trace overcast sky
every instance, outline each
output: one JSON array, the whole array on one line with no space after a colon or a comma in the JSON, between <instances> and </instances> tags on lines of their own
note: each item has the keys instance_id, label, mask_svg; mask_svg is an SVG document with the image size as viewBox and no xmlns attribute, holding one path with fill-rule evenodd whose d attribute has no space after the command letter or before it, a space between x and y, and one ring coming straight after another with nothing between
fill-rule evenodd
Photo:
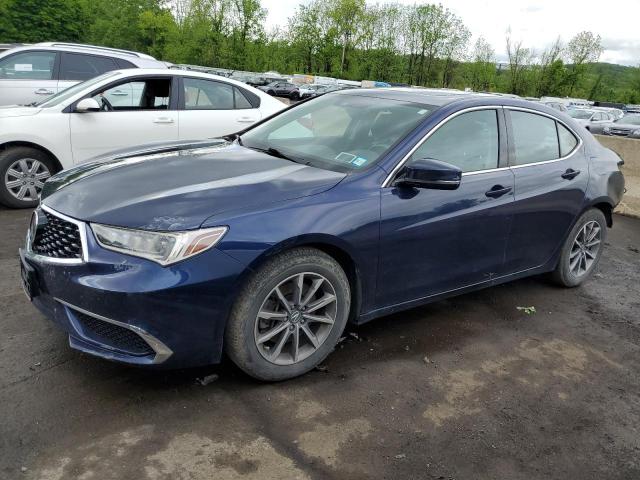
<instances>
[{"instance_id":1,"label":"overcast sky","mask_svg":"<svg viewBox=\"0 0 640 480\"><path fill-rule=\"evenodd\" d=\"M522 39L526 47L532 48L539 52L548 46L559 34L565 43L574 35L583 30L588 30L601 35L604 51L599 61L636 66L640 65L640 0L460 0L442 0L441 3L461 17L473 34L472 43L479 36L483 36L494 46L498 60L506 59L504 38L506 29L510 26L514 39ZM268 9L267 29L277 25L286 26L288 16L292 15L296 6L309 0L262 0L262 5ZM400 3L404 4L425 3L439 3L416 0L399 0L388 2L367 0L367 3Z\"/></svg>"}]
</instances>

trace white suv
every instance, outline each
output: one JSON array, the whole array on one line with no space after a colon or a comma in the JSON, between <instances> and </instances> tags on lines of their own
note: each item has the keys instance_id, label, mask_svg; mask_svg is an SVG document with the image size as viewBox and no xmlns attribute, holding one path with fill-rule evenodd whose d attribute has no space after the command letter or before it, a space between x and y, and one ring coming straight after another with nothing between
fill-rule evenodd
<instances>
[{"instance_id":1,"label":"white suv","mask_svg":"<svg viewBox=\"0 0 640 480\"><path fill-rule=\"evenodd\" d=\"M200 140L233 134L285 108L285 104L264 92L232 79L197 72L171 69L128 69L108 72L67 89L39 104L28 106L0 107L0 203L15 208L36 206L44 181L53 173L96 156L149 143Z\"/></svg>"},{"instance_id":2,"label":"white suv","mask_svg":"<svg viewBox=\"0 0 640 480\"><path fill-rule=\"evenodd\" d=\"M145 54L123 50L87 45L48 42L14 48L0 53L0 105L27 105L34 102L39 102L81 81L87 80L112 70L132 68L166 68L166 64Z\"/></svg>"}]
</instances>

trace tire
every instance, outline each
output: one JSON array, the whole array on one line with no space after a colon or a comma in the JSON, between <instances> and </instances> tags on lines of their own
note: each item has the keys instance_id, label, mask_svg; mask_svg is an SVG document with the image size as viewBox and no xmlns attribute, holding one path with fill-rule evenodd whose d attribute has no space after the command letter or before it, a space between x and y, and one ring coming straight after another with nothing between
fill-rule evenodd
<instances>
[{"instance_id":1,"label":"tire","mask_svg":"<svg viewBox=\"0 0 640 480\"><path fill-rule=\"evenodd\" d=\"M268 90L267 93L272 96L275 96L276 94L277 93L273 90Z\"/></svg>"},{"instance_id":2,"label":"tire","mask_svg":"<svg viewBox=\"0 0 640 480\"><path fill-rule=\"evenodd\" d=\"M292 101L296 101L300 100L300 96L298 92L292 92L290 95L290 100Z\"/></svg>"},{"instance_id":3,"label":"tire","mask_svg":"<svg viewBox=\"0 0 640 480\"><path fill-rule=\"evenodd\" d=\"M346 325L350 310L351 296L348 279L342 268L332 257L314 248L303 247L286 251L269 260L250 277L242 289L232 309L225 333L225 351L238 367L254 378L265 381L278 381L292 378L308 372L324 360L335 347ZM299 303L288 313L275 290L277 286L288 303ZM295 301L296 294L295 283L303 274L303 287L300 302ZM331 299L332 291L336 299L316 310L310 310L321 303L320 299ZM319 285L304 307L304 300L315 285ZM260 341L280 328L280 333L274 335L266 341ZM306 331L310 331L318 344L314 346ZM294 341L297 337L299 348L295 348ZM326 323L328 318L333 318L333 324ZM316 320L322 318L322 322Z\"/></svg>"},{"instance_id":4,"label":"tire","mask_svg":"<svg viewBox=\"0 0 640 480\"><path fill-rule=\"evenodd\" d=\"M581 215L565 240L556 269L552 272L552 279L559 285L570 288L578 286L588 279L596 268L602 254L607 232L606 218L601 210L592 208ZM583 241L585 235L589 238L594 235L593 240ZM588 247L597 240L597 245ZM597 227L598 233L596 229L592 227Z\"/></svg>"},{"instance_id":5,"label":"tire","mask_svg":"<svg viewBox=\"0 0 640 480\"><path fill-rule=\"evenodd\" d=\"M38 197L41 190L41 184L56 171L55 164L51 156L44 152L35 148L18 146L20 147L12 147L0 152L0 203L11 208L29 208L37 206L39 201ZM19 196L23 195L22 200Z\"/></svg>"}]
</instances>

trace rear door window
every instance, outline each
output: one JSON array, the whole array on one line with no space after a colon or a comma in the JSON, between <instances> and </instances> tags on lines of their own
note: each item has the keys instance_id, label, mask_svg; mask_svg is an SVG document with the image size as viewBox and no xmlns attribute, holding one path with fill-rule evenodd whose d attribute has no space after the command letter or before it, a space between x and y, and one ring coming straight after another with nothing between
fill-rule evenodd
<instances>
[{"instance_id":1,"label":"rear door window","mask_svg":"<svg viewBox=\"0 0 640 480\"><path fill-rule=\"evenodd\" d=\"M555 120L545 116L526 112L512 110L510 112L515 155L511 162L512 165L523 165L552 160L559 158L559 146L558 137Z\"/></svg>"},{"instance_id":2,"label":"rear door window","mask_svg":"<svg viewBox=\"0 0 640 480\"><path fill-rule=\"evenodd\" d=\"M61 53L60 80L77 80L81 81L89 79L118 68L116 62L111 58L98 56L70 53Z\"/></svg>"},{"instance_id":3,"label":"rear door window","mask_svg":"<svg viewBox=\"0 0 640 480\"><path fill-rule=\"evenodd\" d=\"M184 92L184 110L217 110L250 109L254 107L243 90L225 82L191 78L183 78Z\"/></svg>"}]
</instances>

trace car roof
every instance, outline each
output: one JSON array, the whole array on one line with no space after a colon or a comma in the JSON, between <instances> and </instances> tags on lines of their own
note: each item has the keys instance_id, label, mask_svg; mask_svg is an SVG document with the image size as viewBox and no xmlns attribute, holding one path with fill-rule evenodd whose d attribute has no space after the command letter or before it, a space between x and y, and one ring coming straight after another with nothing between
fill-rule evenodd
<instances>
[{"instance_id":1,"label":"car roof","mask_svg":"<svg viewBox=\"0 0 640 480\"><path fill-rule=\"evenodd\" d=\"M149 55L135 51L85 44L81 44L65 42L41 42L31 45L31 47L43 47L66 51L72 51L76 52L80 51L85 52L109 54L109 55L124 58L132 58L130 57L152 60L156 60L155 58Z\"/></svg>"},{"instance_id":2,"label":"car roof","mask_svg":"<svg viewBox=\"0 0 640 480\"><path fill-rule=\"evenodd\" d=\"M22 51L43 50L59 51L73 53L84 53L88 54L101 55L128 60L133 62L140 61L144 62L149 61L155 62L156 64L163 63L151 56L143 53L119 49L91 45L77 44L61 42L40 42L42 43L18 45L1 53L5 54L11 54Z\"/></svg>"},{"instance_id":3,"label":"car roof","mask_svg":"<svg viewBox=\"0 0 640 480\"><path fill-rule=\"evenodd\" d=\"M524 107L528 106L535 105L533 102L513 97L487 93L466 92L458 90L448 89L415 88L407 87L386 87L384 88L350 89L332 93L340 95L359 95L390 99L440 107L457 102L466 102L483 103L497 105L520 105Z\"/></svg>"},{"instance_id":4,"label":"car roof","mask_svg":"<svg viewBox=\"0 0 640 480\"><path fill-rule=\"evenodd\" d=\"M139 68L135 69L124 69L114 70L109 73L115 73L119 75L123 78L129 77L152 76L180 76L215 80L235 85L249 90L254 93L261 92L261 91L250 86L243 82L227 77L203 72L175 69L153 68ZM115 80L115 78L109 78L109 82Z\"/></svg>"}]
</instances>

